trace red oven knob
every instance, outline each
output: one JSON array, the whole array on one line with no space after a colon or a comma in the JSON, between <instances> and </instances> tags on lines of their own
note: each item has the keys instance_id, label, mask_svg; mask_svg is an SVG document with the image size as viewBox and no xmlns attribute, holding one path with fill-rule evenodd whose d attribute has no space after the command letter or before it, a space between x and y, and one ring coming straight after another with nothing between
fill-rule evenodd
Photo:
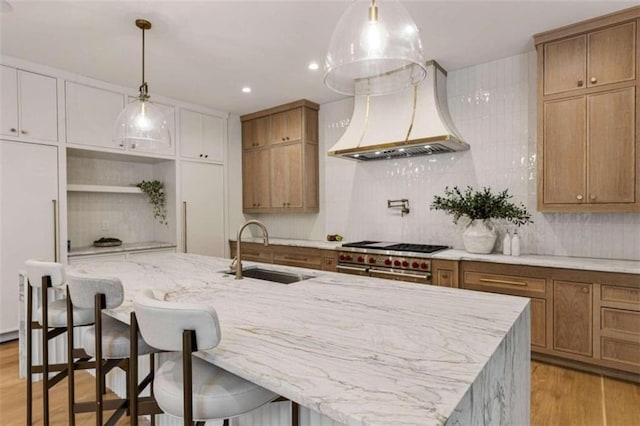
<instances>
[{"instance_id":1,"label":"red oven knob","mask_svg":"<svg viewBox=\"0 0 640 426\"><path fill-rule=\"evenodd\" d=\"M424 262L423 261L420 265L420 268L423 269L427 269L427 264Z\"/></svg>"},{"instance_id":2,"label":"red oven knob","mask_svg":"<svg viewBox=\"0 0 640 426\"><path fill-rule=\"evenodd\" d=\"M339 257L340 260L345 260L345 255L341 254Z\"/></svg>"},{"instance_id":3,"label":"red oven knob","mask_svg":"<svg viewBox=\"0 0 640 426\"><path fill-rule=\"evenodd\" d=\"M360 263L364 262L364 258L360 256L358 256L357 261Z\"/></svg>"},{"instance_id":4,"label":"red oven knob","mask_svg":"<svg viewBox=\"0 0 640 426\"><path fill-rule=\"evenodd\" d=\"M400 266L401 262L399 260L395 260L394 262L394 266Z\"/></svg>"},{"instance_id":5,"label":"red oven knob","mask_svg":"<svg viewBox=\"0 0 640 426\"><path fill-rule=\"evenodd\" d=\"M345 258L347 261L351 261L352 259L353 258L349 255L346 255Z\"/></svg>"},{"instance_id":6,"label":"red oven knob","mask_svg":"<svg viewBox=\"0 0 640 426\"><path fill-rule=\"evenodd\" d=\"M369 263L371 264L375 264L376 262L375 258L371 257L373 258L369 258Z\"/></svg>"},{"instance_id":7,"label":"red oven knob","mask_svg":"<svg viewBox=\"0 0 640 426\"><path fill-rule=\"evenodd\" d=\"M386 264L384 265L391 265L392 263L391 259L385 259L384 263Z\"/></svg>"},{"instance_id":8,"label":"red oven knob","mask_svg":"<svg viewBox=\"0 0 640 426\"><path fill-rule=\"evenodd\" d=\"M413 269L414 268L418 268L419 267L419 263L414 261L412 264Z\"/></svg>"},{"instance_id":9,"label":"red oven knob","mask_svg":"<svg viewBox=\"0 0 640 426\"><path fill-rule=\"evenodd\" d=\"M403 262L402 260L402 265L403 267L407 267L409 264L409 262L405 260Z\"/></svg>"}]
</instances>

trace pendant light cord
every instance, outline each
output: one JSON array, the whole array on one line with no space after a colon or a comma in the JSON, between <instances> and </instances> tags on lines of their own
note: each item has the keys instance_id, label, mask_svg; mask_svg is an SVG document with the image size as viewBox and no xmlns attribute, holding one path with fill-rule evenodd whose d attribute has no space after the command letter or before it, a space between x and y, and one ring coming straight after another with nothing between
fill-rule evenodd
<instances>
[{"instance_id":1,"label":"pendant light cord","mask_svg":"<svg viewBox=\"0 0 640 426\"><path fill-rule=\"evenodd\" d=\"M139 89L139 99L144 102L149 98L148 92L148 88L147 84L145 80L145 32L146 28L141 26L142 34L142 83Z\"/></svg>"}]
</instances>

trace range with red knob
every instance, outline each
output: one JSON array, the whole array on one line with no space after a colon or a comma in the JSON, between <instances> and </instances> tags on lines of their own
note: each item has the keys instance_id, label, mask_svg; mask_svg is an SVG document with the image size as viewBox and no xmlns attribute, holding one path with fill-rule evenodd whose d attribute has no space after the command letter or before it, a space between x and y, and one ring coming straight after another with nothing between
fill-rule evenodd
<instances>
[{"instance_id":1,"label":"range with red knob","mask_svg":"<svg viewBox=\"0 0 640 426\"><path fill-rule=\"evenodd\" d=\"M370 257L369 259L369 263L371 264L375 264L376 263L376 259L374 257Z\"/></svg>"},{"instance_id":2,"label":"range with red knob","mask_svg":"<svg viewBox=\"0 0 640 426\"><path fill-rule=\"evenodd\" d=\"M385 259L384 264L390 266L392 264L392 260L390 259Z\"/></svg>"},{"instance_id":3,"label":"range with red knob","mask_svg":"<svg viewBox=\"0 0 640 426\"><path fill-rule=\"evenodd\" d=\"M409 262L405 260L402 261L402 266L405 267L407 267L409 264Z\"/></svg>"},{"instance_id":4,"label":"range with red knob","mask_svg":"<svg viewBox=\"0 0 640 426\"><path fill-rule=\"evenodd\" d=\"M415 262L412 262L412 268L417 268L419 267L419 263L417 261L413 261Z\"/></svg>"},{"instance_id":5,"label":"range with red knob","mask_svg":"<svg viewBox=\"0 0 640 426\"><path fill-rule=\"evenodd\" d=\"M402 263L398 260L396 260L393 262L394 266L400 266L401 264Z\"/></svg>"},{"instance_id":6,"label":"range with red knob","mask_svg":"<svg viewBox=\"0 0 640 426\"><path fill-rule=\"evenodd\" d=\"M421 269L425 269L426 270L428 265L427 264L426 262L422 262L420 265L420 266Z\"/></svg>"},{"instance_id":7,"label":"range with red knob","mask_svg":"<svg viewBox=\"0 0 640 426\"><path fill-rule=\"evenodd\" d=\"M357 258L357 262L362 263L364 262L364 258L362 256L358 256Z\"/></svg>"}]
</instances>

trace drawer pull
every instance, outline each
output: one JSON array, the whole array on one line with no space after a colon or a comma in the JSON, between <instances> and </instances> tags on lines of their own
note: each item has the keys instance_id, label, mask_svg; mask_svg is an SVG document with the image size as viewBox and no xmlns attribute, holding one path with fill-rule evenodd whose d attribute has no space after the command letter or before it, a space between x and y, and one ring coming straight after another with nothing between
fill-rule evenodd
<instances>
[{"instance_id":1,"label":"drawer pull","mask_svg":"<svg viewBox=\"0 0 640 426\"><path fill-rule=\"evenodd\" d=\"M448 274L442 274L441 278L442 277L444 279L448 279Z\"/></svg>"},{"instance_id":2,"label":"drawer pull","mask_svg":"<svg viewBox=\"0 0 640 426\"><path fill-rule=\"evenodd\" d=\"M300 261L307 262L308 260L308 258L307 257L303 257L291 256L286 255L282 257L287 260Z\"/></svg>"},{"instance_id":3,"label":"drawer pull","mask_svg":"<svg viewBox=\"0 0 640 426\"><path fill-rule=\"evenodd\" d=\"M251 256L255 256L259 257L260 255L261 254L257 252L253 252L243 251L243 254Z\"/></svg>"},{"instance_id":4,"label":"drawer pull","mask_svg":"<svg viewBox=\"0 0 640 426\"><path fill-rule=\"evenodd\" d=\"M488 283L501 284L512 285L523 286L527 286L527 282L519 282L506 280L502 280L485 278L482 278L478 280L481 282Z\"/></svg>"},{"instance_id":5,"label":"drawer pull","mask_svg":"<svg viewBox=\"0 0 640 426\"><path fill-rule=\"evenodd\" d=\"M589 289L586 287L582 287L581 291L584 293L589 293Z\"/></svg>"},{"instance_id":6,"label":"drawer pull","mask_svg":"<svg viewBox=\"0 0 640 426\"><path fill-rule=\"evenodd\" d=\"M578 87L582 87L583 85L583 80L579 80L578 79L577 84Z\"/></svg>"}]
</instances>

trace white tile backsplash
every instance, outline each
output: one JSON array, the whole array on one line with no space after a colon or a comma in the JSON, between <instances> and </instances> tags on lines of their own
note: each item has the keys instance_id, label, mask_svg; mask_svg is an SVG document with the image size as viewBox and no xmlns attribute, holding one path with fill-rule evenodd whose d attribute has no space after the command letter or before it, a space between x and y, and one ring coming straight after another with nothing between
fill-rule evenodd
<instances>
[{"instance_id":1,"label":"white tile backsplash","mask_svg":"<svg viewBox=\"0 0 640 426\"><path fill-rule=\"evenodd\" d=\"M324 239L326 233L340 233L348 240L373 239L450 245L461 249L460 225L454 226L447 215L428 209L434 195L441 194L446 186L488 186L497 191L507 188L517 202L523 202L533 214L534 223L520 229L522 253L640 260L640 214L538 213L536 207L536 52L531 52L448 73L447 89L450 111L457 128L471 146L471 151L432 156L362 163L325 156L327 152L343 133L351 116L353 101L349 99L320 105L320 166L324 173L321 177L321 212L316 215L257 215L269 228L271 235L284 238ZM403 217L395 210L387 209L386 200L408 197L412 213Z\"/></svg>"}]
</instances>

